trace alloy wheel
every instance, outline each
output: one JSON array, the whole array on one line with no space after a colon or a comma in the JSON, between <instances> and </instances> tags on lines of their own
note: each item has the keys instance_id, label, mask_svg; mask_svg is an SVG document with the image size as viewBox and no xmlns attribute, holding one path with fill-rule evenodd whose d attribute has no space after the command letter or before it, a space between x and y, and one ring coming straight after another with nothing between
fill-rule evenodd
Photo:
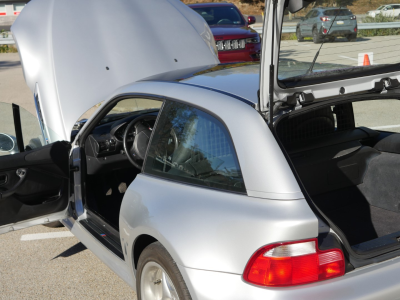
<instances>
[{"instance_id":1,"label":"alloy wheel","mask_svg":"<svg viewBox=\"0 0 400 300\"><path fill-rule=\"evenodd\" d=\"M141 300L179 300L178 294L170 278L165 270L156 262L150 261L144 267L142 272L140 281L141 289Z\"/></svg>"}]
</instances>

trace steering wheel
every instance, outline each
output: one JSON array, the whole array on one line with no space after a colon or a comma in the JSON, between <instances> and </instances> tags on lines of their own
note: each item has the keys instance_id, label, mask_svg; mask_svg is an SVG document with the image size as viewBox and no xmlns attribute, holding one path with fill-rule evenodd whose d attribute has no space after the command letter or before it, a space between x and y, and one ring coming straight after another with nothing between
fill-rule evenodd
<instances>
[{"instance_id":1,"label":"steering wheel","mask_svg":"<svg viewBox=\"0 0 400 300\"><path fill-rule=\"evenodd\" d=\"M222 19L218 21L217 24L229 24L234 23L229 19Z\"/></svg>"},{"instance_id":2,"label":"steering wheel","mask_svg":"<svg viewBox=\"0 0 400 300\"><path fill-rule=\"evenodd\" d=\"M139 117L138 117L131 121L126 128L123 137L123 144L124 150L130 162L137 168L141 170L143 162L149 142L152 131L146 121L156 120L157 116L151 115L144 115ZM133 137L129 134L133 132ZM131 145L132 141L134 143Z\"/></svg>"}]
</instances>

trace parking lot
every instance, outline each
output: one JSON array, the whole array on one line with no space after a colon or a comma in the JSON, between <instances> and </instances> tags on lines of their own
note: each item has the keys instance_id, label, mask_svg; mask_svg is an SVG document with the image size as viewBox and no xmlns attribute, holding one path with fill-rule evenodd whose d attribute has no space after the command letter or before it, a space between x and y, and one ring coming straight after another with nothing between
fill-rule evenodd
<instances>
[{"instance_id":1,"label":"parking lot","mask_svg":"<svg viewBox=\"0 0 400 300\"><path fill-rule=\"evenodd\" d=\"M6 234L0 236L0 298L9 300L16 299L136 299L135 294L127 284L114 273L64 228L49 228L42 226L36 226L26 229ZM31 113L35 113L35 109L32 94L25 84L19 59L18 53L14 54L0 54L0 102L16 103ZM48 238L50 234L54 238ZM45 234L40 236L36 234Z\"/></svg>"}]
</instances>

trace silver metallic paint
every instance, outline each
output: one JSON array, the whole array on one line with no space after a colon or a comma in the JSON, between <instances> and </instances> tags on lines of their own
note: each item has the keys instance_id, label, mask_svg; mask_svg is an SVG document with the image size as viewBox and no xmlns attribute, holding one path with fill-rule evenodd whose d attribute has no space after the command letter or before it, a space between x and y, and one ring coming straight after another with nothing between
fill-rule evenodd
<instances>
[{"instance_id":1,"label":"silver metallic paint","mask_svg":"<svg viewBox=\"0 0 400 300\"><path fill-rule=\"evenodd\" d=\"M284 288L261 287L252 285L244 282L241 275L232 274L220 272L213 272L189 268L178 265L182 275L189 289L193 299L202 300L232 300L289 299L303 300L318 299L331 300L344 299L349 300L353 299L364 300L389 299L399 299L400 287L398 280L400 276L400 258L396 258L382 263L355 270L341 277L316 283Z\"/></svg>"},{"instance_id":2,"label":"silver metallic paint","mask_svg":"<svg viewBox=\"0 0 400 300\"><path fill-rule=\"evenodd\" d=\"M152 236L162 243L177 263L186 267L238 274L242 273L247 262L255 251L264 245L278 241L305 239L318 236L318 221L305 200L280 201L257 198L169 181L146 175L140 173L129 187L124 197L120 212L120 232L121 238L128 243L128 249L132 249L136 238L142 234L146 234ZM125 255L126 262L134 265L131 261L132 255Z\"/></svg>"},{"instance_id":3,"label":"silver metallic paint","mask_svg":"<svg viewBox=\"0 0 400 300\"><path fill-rule=\"evenodd\" d=\"M256 104L258 104L258 98L257 91L259 90L260 64L253 64L255 65L250 65L225 69L195 76L181 81L183 83L198 85L215 89L230 93L236 95Z\"/></svg>"},{"instance_id":4,"label":"silver metallic paint","mask_svg":"<svg viewBox=\"0 0 400 300\"><path fill-rule=\"evenodd\" d=\"M74 124L84 112L105 99L114 90L128 83L148 78L157 79L176 79L213 66L219 63L214 38L205 20L198 14L178 0L130 0L113 1L111 13L109 0L34 0L29 2L16 20L12 27L12 32L18 46L26 82L33 93L37 83L41 89L40 102L45 122L56 134L51 140L61 139L68 140Z\"/></svg>"}]
</instances>

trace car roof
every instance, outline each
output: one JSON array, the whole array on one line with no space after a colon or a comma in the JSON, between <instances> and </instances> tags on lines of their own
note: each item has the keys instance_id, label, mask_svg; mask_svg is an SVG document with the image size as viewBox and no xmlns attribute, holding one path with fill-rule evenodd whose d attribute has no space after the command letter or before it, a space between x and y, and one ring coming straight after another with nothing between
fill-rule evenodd
<instances>
[{"instance_id":1,"label":"car roof","mask_svg":"<svg viewBox=\"0 0 400 300\"><path fill-rule=\"evenodd\" d=\"M188 4L188 6L192 8L209 7L219 7L226 6L237 7L234 4L230 3L198 3L194 4Z\"/></svg>"},{"instance_id":2,"label":"car roof","mask_svg":"<svg viewBox=\"0 0 400 300\"><path fill-rule=\"evenodd\" d=\"M259 62L248 62L246 63L223 64L204 71L198 72L192 77L181 80L180 83L202 87L227 94L240 101L245 102L253 107L258 104L258 96L260 72L260 66Z\"/></svg>"}]
</instances>

